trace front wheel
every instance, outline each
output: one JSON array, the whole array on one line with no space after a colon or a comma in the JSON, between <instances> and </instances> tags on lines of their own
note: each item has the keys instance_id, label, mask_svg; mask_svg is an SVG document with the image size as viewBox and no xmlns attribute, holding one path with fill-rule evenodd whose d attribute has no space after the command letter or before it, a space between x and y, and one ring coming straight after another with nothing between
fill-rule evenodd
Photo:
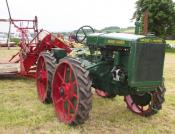
<instances>
[{"instance_id":1,"label":"front wheel","mask_svg":"<svg viewBox=\"0 0 175 134\"><path fill-rule=\"evenodd\" d=\"M91 87L92 83L89 77L89 73L90 72L85 69L84 68L80 62L72 58L64 58L60 60L59 64L58 64L54 73L52 85L52 98L56 113L59 119L64 122L68 124L75 125L83 123L88 119L90 110L91 110L92 106L92 98Z\"/></svg>"},{"instance_id":2,"label":"front wheel","mask_svg":"<svg viewBox=\"0 0 175 134\"><path fill-rule=\"evenodd\" d=\"M156 114L162 107L162 105L164 101L164 95L166 90L164 86L164 85L160 86L159 86L156 91L154 91L138 95L128 95L124 97L124 101L126 102L128 109L129 109L133 112L142 116L150 116Z\"/></svg>"}]
</instances>

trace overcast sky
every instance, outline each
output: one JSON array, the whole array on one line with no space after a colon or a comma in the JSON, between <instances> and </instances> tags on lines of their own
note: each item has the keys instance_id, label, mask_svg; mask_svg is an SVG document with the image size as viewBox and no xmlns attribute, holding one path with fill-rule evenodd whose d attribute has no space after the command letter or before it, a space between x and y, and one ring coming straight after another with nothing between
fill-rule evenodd
<instances>
[{"instance_id":1,"label":"overcast sky","mask_svg":"<svg viewBox=\"0 0 175 134\"><path fill-rule=\"evenodd\" d=\"M78 28L83 25L90 25L96 29L100 29L109 26L116 26L123 27L134 26L134 24L130 20L132 17L132 15L135 10L135 4L136 0L8 0L9 4L11 10L12 18L27 19L33 19L35 15L38 16L39 22L39 28L42 28L52 32L57 31L70 31ZM0 18L8 18L7 8L6 7L5 0L0 0ZM0 30L3 29L0 23Z\"/></svg>"}]
</instances>

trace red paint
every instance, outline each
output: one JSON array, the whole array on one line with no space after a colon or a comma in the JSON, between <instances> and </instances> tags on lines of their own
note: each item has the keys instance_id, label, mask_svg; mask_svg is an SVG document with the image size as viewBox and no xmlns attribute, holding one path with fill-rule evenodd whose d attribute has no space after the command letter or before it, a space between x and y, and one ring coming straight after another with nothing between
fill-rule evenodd
<instances>
[{"instance_id":1,"label":"red paint","mask_svg":"<svg viewBox=\"0 0 175 134\"><path fill-rule=\"evenodd\" d=\"M110 95L108 93L99 89L95 89L97 95L103 97L108 97Z\"/></svg>"},{"instance_id":2,"label":"red paint","mask_svg":"<svg viewBox=\"0 0 175 134\"><path fill-rule=\"evenodd\" d=\"M9 60L9 63L20 63L20 70L19 75L24 76L35 77L36 75L36 68L34 73L33 69L34 70L33 66L36 64L39 54L44 51L50 51L52 47L53 48L57 48L56 47L65 49L67 53L69 53L71 52L70 45L65 43L65 42L60 40L60 39L48 32L43 30L38 31L38 23L37 18L36 16L34 20L12 19L11 18L11 23L17 30L17 31L21 33L21 37L19 47L20 45L20 51ZM35 36L34 37L30 42L29 40L28 33L30 29L30 31L32 30ZM47 35L41 40L39 40L39 37L42 32L47 32ZM0 21L4 21L6 20L2 19ZM31 72L32 69L32 74Z\"/></svg>"},{"instance_id":3,"label":"red paint","mask_svg":"<svg viewBox=\"0 0 175 134\"><path fill-rule=\"evenodd\" d=\"M77 79L72 67L69 63L65 62L59 64L56 71L53 79L52 88L52 98L56 113L60 120L66 123L71 123L75 118L77 112L78 106L79 97L78 96L78 91Z\"/></svg>"},{"instance_id":4,"label":"red paint","mask_svg":"<svg viewBox=\"0 0 175 134\"><path fill-rule=\"evenodd\" d=\"M39 94L39 98L41 102L45 102L44 101L46 97L47 93L46 88L47 90L47 82L48 78L47 76L47 72L44 59L42 56L41 58L39 58L37 69L36 77L37 79L37 89Z\"/></svg>"},{"instance_id":5,"label":"red paint","mask_svg":"<svg viewBox=\"0 0 175 134\"><path fill-rule=\"evenodd\" d=\"M145 113L150 112L151 108L151 106L150 105L144 106L140 106L134 103L131 96L129 95L127 96L125 96L124 99L127 105L127 106L131 111L140 115L144 115Z\"/></svg>"}]
</instances>

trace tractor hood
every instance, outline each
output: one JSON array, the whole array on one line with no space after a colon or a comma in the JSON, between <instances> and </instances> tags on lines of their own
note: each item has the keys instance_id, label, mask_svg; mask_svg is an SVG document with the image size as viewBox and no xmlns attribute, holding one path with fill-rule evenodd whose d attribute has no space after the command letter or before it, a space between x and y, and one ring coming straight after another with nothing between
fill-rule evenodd
<instances>
[{"instance_id":1,"label":"tractor hood","mask_svg":"<svg viewBox=\"0 0 175 134\"><path fill-rule=\"evenodd\" d=\"M86 43L88 45L107 46L105 45L112 46L123 46L130 47L131 44L133 44L133 42L148 43L157 43L155 44L160 43L158 44L163 43L163 40L158 38L154 36L150 36L149 34L149 36L139 35L130 34L122 33L95 33L88 35Z\"/></svg>"},{"instance_id":2,"label":"tractor hood","mask_svg":"<svg viewBox=\"0 0 175 134\"><path fill-rule=\"evenodd\" d=\"M90 34L89 37L95 37L109 39L116 39L120 40L133 41L137 40L141 38L142 38L146 37L142 35L138 35L123 33L92 33L94 34Z\"/></svg>"}]
</instances>

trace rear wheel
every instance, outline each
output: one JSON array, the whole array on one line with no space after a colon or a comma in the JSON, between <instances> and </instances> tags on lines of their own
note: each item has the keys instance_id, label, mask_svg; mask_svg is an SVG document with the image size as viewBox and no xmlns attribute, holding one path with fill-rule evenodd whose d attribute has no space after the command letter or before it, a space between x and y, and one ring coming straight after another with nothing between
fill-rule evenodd
<instances>
[{"instance_id":1,"label":"rear wheel","mask_svg":"<svg viewBox=\"0 0 175 134\"><path fill-rule=\"evenodd\" d=\"M52 98L56 113L59 119L64 122L71 125L75 124L75 125L83 123L88 119L90 110L91 110L92 106L92 98L91 87L92 83L89 77L89 71L85 70L81 63L80 62L75 60L76 59L66 57L66 58L60 60L60 61L55 70L54 77L53 75L52 90Z\"/></svg>"},{"instance_id":2,"label":"rear wheel","mask_svg":"<svg viewBox=\"0 0 175 134\"><path fill-rule=\"evenodd\" d=\"M37 80L37 88L38 96L41 102L44 103L50 103L52 99L51 98L51 86L52 78L56 63L56 60L51 53L47 52L42 52L39 56L37 64L36 78Z\"/></svg>"},{"instance_id":3,"label":"rear wheel","mask_svg":"<svg viewBox=\"0 0 175 134\"><path fill-rule=\"evenodd\" d=\"M139 95L129 95L124 97L124 99L126 103L128 108L133 112L142 116L150 116L155 114L162 108L162 104L164 101L164 94L166 90L163 84L162 86L158 87L156 91L151 92Z\"/></svg>"}]
</instances>

